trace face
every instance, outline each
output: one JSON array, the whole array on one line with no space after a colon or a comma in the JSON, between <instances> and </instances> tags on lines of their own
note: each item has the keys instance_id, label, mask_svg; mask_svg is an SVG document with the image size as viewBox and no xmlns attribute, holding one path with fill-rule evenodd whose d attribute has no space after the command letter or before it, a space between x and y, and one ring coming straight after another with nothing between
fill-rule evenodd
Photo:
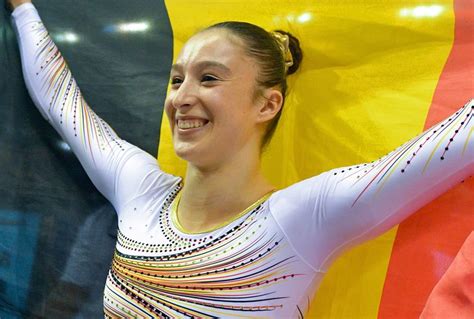
<instances>
[{"instance_id":1,"label":"face","mask_svg":"<svg viewBox=\"0 0 474 319\"><path fill-rule=\"evenodd\" d=\"M249 144L260 140L261 132L260 128L262 119L259 115L259 99L255 98L257 66L253 60L245 54L241 46L224 30L210 30L198 34L191 38L185 45L172 68L171 75L171 87L165 102L165 108L172 131L174 148L178 156L196 165L207 166L217 165L221 162L233 157L247 148Z\"/></svg>"}]
</instances>

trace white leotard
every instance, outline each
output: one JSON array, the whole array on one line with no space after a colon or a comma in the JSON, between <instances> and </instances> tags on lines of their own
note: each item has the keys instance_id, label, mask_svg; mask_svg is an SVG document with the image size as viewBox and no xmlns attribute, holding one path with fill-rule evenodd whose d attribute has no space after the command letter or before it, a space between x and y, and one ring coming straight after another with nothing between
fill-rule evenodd
<instances>
[{"instance_id":1,"label":"white leotard","mask_svg":"<svg viewBox=\"0 0 474 319\"><path fill-rule=\"evenodd\" d=\"M52 41L32 4L23 4L12 13L20 48L25 81L34 102L42 114L68 143L98 189L114 206L119 217L119 234L114 257L104 292L104 315L109 318L216 318L297 318L303 316L313 295L330 264L343 250L383 233L436 197L472 174L474 170L474 100L469 102L443 121L374 162L334 169L277 191L254 204L228 225L204 234L188 234L181 229L174 214L183 179L162 172L154 157L119 138L113 130L89 108L58 49Z\"/></svg>"}]
</instances>

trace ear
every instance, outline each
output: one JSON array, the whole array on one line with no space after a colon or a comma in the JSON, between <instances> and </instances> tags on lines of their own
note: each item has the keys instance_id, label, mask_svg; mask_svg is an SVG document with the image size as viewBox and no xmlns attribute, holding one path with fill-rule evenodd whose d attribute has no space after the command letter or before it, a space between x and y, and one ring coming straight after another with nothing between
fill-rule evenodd
<instances>
[{"instance_id":1,"label":"ear","mask_svg":"<svg viewBox=\"0 0 474 319\"><path fill-rule=\"evenodd\" d=\"M282 108L283 100L283 96L281 92L275 88L267 88L263 93L263 97L261 97L261 102L259 103L259 107L257 117L257 123L264 123L269 121L275 117Z\"/></svg>"}]
</instances>

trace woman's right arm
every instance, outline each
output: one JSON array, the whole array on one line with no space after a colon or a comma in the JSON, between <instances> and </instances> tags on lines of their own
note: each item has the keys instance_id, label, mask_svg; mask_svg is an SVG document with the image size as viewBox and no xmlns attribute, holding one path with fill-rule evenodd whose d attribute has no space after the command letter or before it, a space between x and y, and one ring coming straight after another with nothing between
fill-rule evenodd
<instances>
[{"instance_id":1,"label":"woman's right arm","mask_svg":"<svg viewBox=\"0 0 474 319\"><path fill-rule=\"evenodd\" d=\"M159 170L156 159L147 153L119 138L110 126L92 111L84 99L79 88L66 63L42 22L33 4L26 3L16 6L11 2L14 8L12 18L19 45L25 82L32 99L43 116L59 133L72 149L96 187L117 209L143 188L149 188L150 184L163 186L170 183L174 183L175 179Z\"/></svg>"},{"instance_id":2,"label":"woman's right arm","mask_svg":"<svg viewBox=\"0 0 474 319\"><path fill-rule=\"evenodd\" d=\"M363 163L334 169L292 185L273 196L271 203L275 217L300 255L316 270L325 272L337 256L347 249L384 233L448 190L474 174L474 98L440 122L379 159L369 163Z\"/></svg>"}]
</instances>

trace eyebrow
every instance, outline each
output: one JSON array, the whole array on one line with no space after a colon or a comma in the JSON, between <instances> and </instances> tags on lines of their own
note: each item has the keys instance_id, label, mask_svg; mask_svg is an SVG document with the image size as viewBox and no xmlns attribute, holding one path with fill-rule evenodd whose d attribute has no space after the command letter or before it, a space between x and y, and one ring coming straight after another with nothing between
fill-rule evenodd
<instances>
[{"instance_id":1,"label":"eyebrow","mask_svg":"<svg viewBox=\"0 0 474 319\"><path fill-rule=\"evenodd\" d=\"M208 67L211 67L220 69L227 74L231 74L233 72L227 66L219 62L213 61L200 61L202 62L198 62L196 68L200 70L204 69ZM177 63L172 65L171 70L172 71L176 71L178 72L183 70L183 65L179 63Z\"/></svg>"}]
</instances>

